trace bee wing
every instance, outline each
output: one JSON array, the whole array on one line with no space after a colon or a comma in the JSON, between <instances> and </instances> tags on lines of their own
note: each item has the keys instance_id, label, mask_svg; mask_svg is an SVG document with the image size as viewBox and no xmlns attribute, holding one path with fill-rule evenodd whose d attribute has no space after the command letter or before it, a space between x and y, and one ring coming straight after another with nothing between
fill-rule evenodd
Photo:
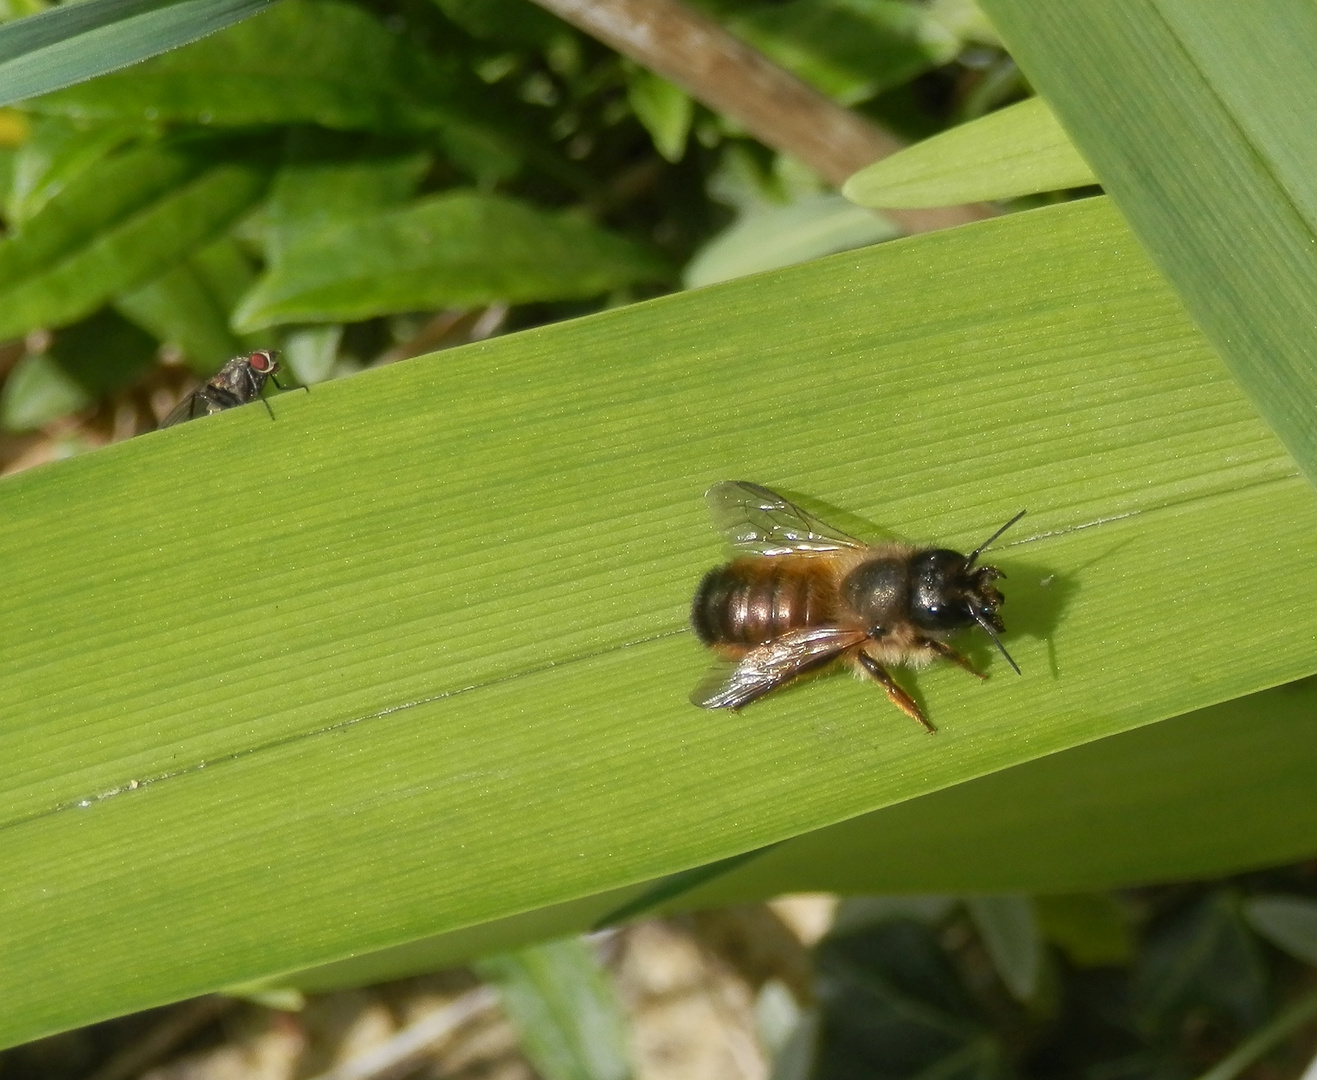
<instances>
[{"instance_id":1,"label":"bee wing","mask_svg":"<svg viewBox=\"0 0 1317 1080\"><path fill-rule=\"evenodd\" d=\"M791 554L827 553L845 549L865 549L867 544L828 525L767 488L746 481L729 481L716 484L706 492L706 501L715 527L737 551L769 556Z\"/></svg>"},{"instance_id":2,"label":"bee wing","mask_svg":"<svg viewBox=\"0 0 1317 1080\"><path fill-rule=\"evenodd\" d=\"M716 666L691 694L691 702L705 708L739 708L777 688L803 672L823 665L866 639L867 635L863 630L833 626L818 626L793 630L772 641L751 649L728 674L725 665Z\"/></svg>"}]
</instances>

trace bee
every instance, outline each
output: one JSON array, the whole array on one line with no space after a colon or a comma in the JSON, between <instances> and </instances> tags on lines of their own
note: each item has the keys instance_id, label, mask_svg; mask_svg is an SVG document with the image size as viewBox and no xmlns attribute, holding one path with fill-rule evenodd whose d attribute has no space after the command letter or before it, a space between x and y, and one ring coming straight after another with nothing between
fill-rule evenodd
<instances>
[{"instance_id":1,"label":"bee","mask_svg":"<svg viewBox=\"0 0 1317 1080\"><path fill-rule=\"evenodd\" d=\"M987 678L944 640L954 632L976 624L985 631L1017 674L1021 671L999 640L1004 627L997 610L1004 600L992 582L1005 576L996 566L976 566L979 555L1025 514L1020 511L967 557L955 551L893 542L869 545L826 524L767 488L741 480L715 484L705 495L713 522L739 555L730 562L706 573L692 602L691 623L698 638L736 666L718 665L690 696L693 703L706 708L740 708L807 672L841 659L878 683L895 705L931 732L936 730L915 701L893 679L886 666L923 667L940 658L951 661L981 679Z\"/></svg>"},{"instance_id":2,"label":"bee","mask_svg":"<svg viewBox=\"0 0 1317 1080\"><path fill-rule=\"evenodd\" d=\"M276 377L279 367L277 359L278 353L271 350L258 350L246 355L237 357L227 361L218 373L183 399L164 419L158 427L163 428L246 404L259 398L268 378L283 390ZM263 402L273 418L268 402Z\"/></svg>"}]
</instances>

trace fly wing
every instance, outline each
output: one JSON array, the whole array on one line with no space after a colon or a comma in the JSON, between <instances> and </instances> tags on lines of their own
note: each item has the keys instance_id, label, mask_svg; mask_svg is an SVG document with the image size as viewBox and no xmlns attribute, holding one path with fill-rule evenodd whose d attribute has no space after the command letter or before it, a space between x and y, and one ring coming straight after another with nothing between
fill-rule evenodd
<instances>
[{"instance_id":1,"label":"fly wing","mask_svg":"<svg viewBox=\"0 0 1317 1080\"><path fill-rule=\"evenodd\" d=\"M751 649L728 674L724 665L714 668L692 693L691 702L705 708L739 708L783 685L800 674L823 665L865 640L868 635L862 630L832 626L818 626L793 630L772 641Z\"/></svg>"},{"instance_id":2,"label":"fly wing","mask_svg":"<svg viewBox=\"0 0 1317 1080\"><path fill-rule=\"evenodd\" d=\"M200 390L188 394L166 416L158 425L161 429L206 415L210 412Z\"/></svg>"},{"instance_id":3,"label":"fly wing","mask_svg":"<svg viewBox=\"0 0 1317 1080\"><path fill-rule=\"evenodd\" d=\"M830 526L767 488L746 481L729 481L716 484L706 492L706 500L715 527L737 551L767 556L798 554L827 553L848 549L865 549L867 544Z\"/></svg>"}]
</instances>

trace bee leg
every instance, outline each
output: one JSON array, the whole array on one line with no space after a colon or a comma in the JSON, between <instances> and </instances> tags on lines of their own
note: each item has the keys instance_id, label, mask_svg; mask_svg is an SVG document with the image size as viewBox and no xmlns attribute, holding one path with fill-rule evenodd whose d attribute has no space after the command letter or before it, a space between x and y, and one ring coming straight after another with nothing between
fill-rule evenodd
<instances>
[{"instance_id":1,"label":"bee leg","mask_svg":"<svg viewBox=\"0 0 1317 1080\"><path fill-rule=\"evenodd\" d=\"M895 681L883 666L871 656L862 650L856 653L856 661L864 671L880 684L893 704L922 725L930 733L935 733L936 729L929 721L917 704Z\"/></svg>"},{"instance_id":2,"label":"bee leg","mask_svg":"<svg viewBox=\"0 0 1317 1080\"><path fill-rule=\"evenodd\" d=\"M982 680L986 680L988 676L974 668L966 658L944 642L930 638L920 639L919 645L923 648L942 658L950 661Z\"/></svg>"}]
</instances>

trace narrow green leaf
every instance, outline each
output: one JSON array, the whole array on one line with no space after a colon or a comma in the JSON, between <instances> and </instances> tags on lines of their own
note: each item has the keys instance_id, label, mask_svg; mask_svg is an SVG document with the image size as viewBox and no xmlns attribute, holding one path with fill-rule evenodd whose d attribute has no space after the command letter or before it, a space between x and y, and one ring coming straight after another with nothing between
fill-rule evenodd
<instances>
[{"instance_id":1,"label":"narrow green leaf","mask_svg":"<svg viewBox=\"0 0 1317 1080\"><path fill-rule=\"evenodd\" d=\"M1317 371L1308 345L1317 316L1317 149L1308 120L1317 106L1317 73L1308 44L1317 38L1317 9L1307 0L1279 0L1259 6L1189 0L1084 0L1061 7L1020 0L982 0L985 8L1033 84L1048 99L1077 145L1208 338L1311 481L1317 481Z\"/></svg>"},{"instance_id":2,"label":"narrow green leaf","mask_svg":"<svg viewBox=\"0 0 1317 1080\"><path fill-rule=\"evenodd\" d=\"M577 217L545 213L505 197L458 191L428 198L405 207L297 231L281 256L234 313L233 322L242 331L284 322L347 322L380 315L440 307L595 296L615 287L666 276L665 267L650 253Z\"/></svg>"},{"instance_id":3,"label":"narrow green leaf","mask_svg":"<svg viewBox=\"0 0 1317 1080\"><path fill-rule=\"evenodd\" d=\"M199 39L269 7L272 0L87 0L74 4L62 4L41 13L0 26L0 106L81 82Z\"/></svg>"},{"instance_id":4,"label":"narrow green leaf","mask_svg":"<svg viewBox=\"0 0 1317 1080\"><path fill-rule=\"evenodd\" d=\"M1310 718L1317 709L1317 681L1305 680L1047 756L783 842L730 871L716 865L684 872L699 885L677 894L664 910L683 910L760 900L787 892L828 891L856 895L837 911L838 934L894 916L940 921L951 903L950 897L865 896L869 893L1026 889L1056 892L1211 876L1302 859L1317 851L1317 808L1310 797L1312 761L1317 760L1317 736ZM350 986L424 971L534 939L589 928L619 909L650 910L645 900L673 878L617 898L606 894L438 937L296 975L291 982L313 990ZM1036 899L1046 932L1056 930L1054 897ZM1109 963L1129 937L1109 929L1103 947ZM1072 931L1059 942L1069 949L1078 944ZM1091 937L1082 948L1096 961Z\"/></svg>"},{"instance_id":5,"label":"narrow green leaf","mask_svg":"<svg viewBox=\"0 0 1317 1080\"><path fill-rule=\"evenodd\" d=\"M842 188L844 196L861 206L899 208L932 207L1002 199L1093 184L1098 181L1042 98L1031 98L917 143L854 174Z\"/></svg>"},{"instance_id":6,"label":"narrow green leaf","mask_svg":"<svg viewBox=\"0 0 1317 1080\"><path fill-rule=\"evenodd\" d=\"M153 205L94 237L81 248L66 253L42 272L0 293L0 338L17 336L37 327L62 325L89 313L114 297L135 288L172 267L179 258L212 241L263 195L269 172L257 165L235 163L217 166L158 199ZM22 235L4 243L22 246ZM0 246L0 261L7 254ZM16 256L9 265L23 261Z\"/></svg>"},{"instance_id":7,"label":"narrow green leaf","mask_svg":"<svg viewBox=\"0 0 1317 1080\"><path fill-rule=\"evenodd\" d=\"M753 862L681 898L683 905L717 905L793 891L833 891L852 894L919 891L962 892L1063 892L1212 876L1293 861L1317 851L1317 806L1306 796L1317 745L1311 717L1317 708L1317 682L1310 679L1203 709L1006 770L784 842Z\"/></svg>"},{"instance_id":8,"label":"narrow green leaf","mask_svg":"<svg viewBox=\"0 0 1317 1080\"><path fill-rule=\"evenodd\" d=\"M1201 1074L1196 1080L1234 1080L1256 1061L1308 1024L1317 1016L1317 992L1310 992L1292 1003L1267 1023L1253 1033L1211 1068Z\"/></svg>"},{"instance_id":9,"label":"narrow green leaf","mask_svg":"<svg viewBox=\"0 0 1317 1080\"><path fill-rule=\"evenodd\" d=\"M966 907L997 973L1013 997L1023 1002L1031 1001L1037 990L1042 961L1042 943L1031 901L1027 896L972 896L966 900Z\"/></svg>"},{"instance_id":10,"label":"narrow green leaf","mask_svg":"<svg viewBox=\"0 0 1317 1080\"><path fill-rule=\"evenodd\" d=\"M601 971L590 947L580 939L569 938L516 952L486 958L476 965L479 975L497 985L503 1006L521 1037L521 1047L538 1072L548 1080L623 1080L631 1074L627 1062L627 1034L622 1008L605 973Z\"/></svg>"},{"instance_id":11,"label":"narrow green leaf","mask_svg":"<svg viewBox=\"0 0 1317 1080\"><path fill-rule=\"evenodd\" d=\"M0 818L5 854L0 1044L203 991L465 930L468 943L505 917L544 927L575 901L577 917L596 918L621 905L636 885L914 800L1145 726L1312 673L1317 611L1294 600L1316 590L1317 496L1243 398L1105 199L1093 199L895 242L366 372L258 405L135 439L0 482L0 562L10 573L0 634ZM822 677L735 714L699 711L686 698L710 659L684 627L694 583L722 554L699 493L731 476L773 484L853 532L933 541L963 550L1024 506L1029 525L992 557L1007 574L1006 641L1025 674L1015 677L976 634L960 642L992 678L982 683L947 665L904 677L941 729L932 737L855 679ZM1137 857L1182 866L1247 851L1249 860L1317 840L1310 780L1317 728L1276 709L1222 741L1179 740L1184 777L1158 771L1173 820L1210 816L1224 747L1234 784L1260 799L1233 829L1209 829L1188 856L1158 846L1184 837L1140 816ZM1071 799L1124 807L1122 788L1078 771ZM958 892L1015 891L969 853ZM771 868L792 840L720 880ZM909 876L930 873L926 833ZM1106 834L1102 870L1118 864Z\"/></svg>"},{"instance_id":12,"label":"narrow green leaf","mask_svg":"<svg viewBox=\"0 0 1317 1080\"><path fill-rule=\"evenodd\" d=\"M1280 948L1306 963L1317 966L1317 903L1307 897L1275 895L1254 897L1245 901L1243 907L1244 915L1254 930Z\"/></svg>"},{"instance_id":13,"label":"narrow green leaf","mask_svg":"<svg viewBox=\"0 0 1317 1080\"><path fill-rule=\"evenodd\" d=\"M742 214L735 223L697 252L683 272L684 283L688 289L799 263L833 253L891 239L901 231L877 213L851 205L835 193L804 198L786 205L756 207Z\"/></svg>"}]
</instances>

